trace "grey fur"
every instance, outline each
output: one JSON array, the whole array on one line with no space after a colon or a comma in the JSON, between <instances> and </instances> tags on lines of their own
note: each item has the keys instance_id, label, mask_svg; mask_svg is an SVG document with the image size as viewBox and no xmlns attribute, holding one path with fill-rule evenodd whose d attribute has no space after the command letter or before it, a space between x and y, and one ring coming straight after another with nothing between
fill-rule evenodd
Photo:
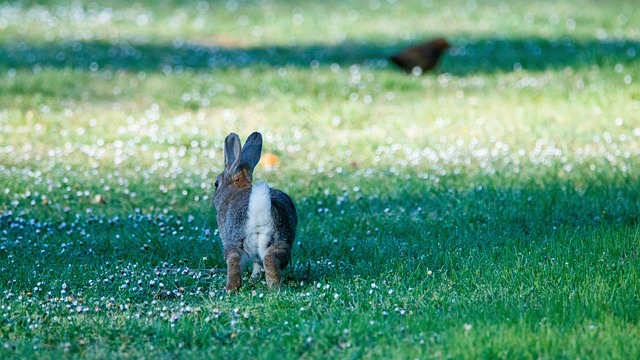
<instances>
[{"instance_id":1,"label":"grey fur","mask_svg":"<svg viewBox=\"0 0 640 360\"><path fill-rule=\"evenodd\" d=\"M252 177L254 169L260 160L262 148L262 138L261 133L255 132L250 135L242 148L242 150L240 166L244 168L248 171L250 176Z\"/></svg>"},{"instance_id":2,"label":"grey fur","mask_svg":"<svg viewBox=\"0 0 640 360\"><path fill-rule=\"evenodd\" d=\"M224 256L227 263L227 290L232 291L240 287L241 279L235 271L242 271L236 265L238 258L242 259L248 256L244 248L244 242L247 237L246 225L248 220L248 213L249 202L252 190L252 179L253 171L260 158L262 146L262 137L260 133L254 132L249 136L244 147L240 148L240 140L237 134L231 132L225 140L224 152L225 158L225 169L216 179L217 185L214 196L214 204L217 213L216 217L224 251ZM291 251L295 238L298 218L294 203L288 195L278 189L270 189L269 193L271 202L271 215L274 225L273 234L268 242L267 253L263 258L264 264L255 263L259 266L265 265L267 283L270 288L279 286L281 281L281 271L289 264L291 257Z\"/></svg>"},{"instance_id":3,"label":"grey fur","mask_svg":"<svg viewBox=\"0 0 640 360\"><path fill-rule=\"evenodd\" d=\"M240 150L240 139L238 135L234 133L230 133L225 139L225 146L224 150L225 160L225 169L236 169L241 159Z\"/></svg>"}]
</instances>

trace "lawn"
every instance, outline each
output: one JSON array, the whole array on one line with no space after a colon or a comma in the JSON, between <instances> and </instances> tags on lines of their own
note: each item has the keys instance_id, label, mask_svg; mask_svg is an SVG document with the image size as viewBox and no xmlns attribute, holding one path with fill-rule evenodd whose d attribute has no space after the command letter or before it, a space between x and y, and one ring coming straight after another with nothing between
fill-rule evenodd
<instances>
[{"instance_id":1,"label":"lawn","mask_svg":"<svg viewBox=\"0 0 640 360\"><path fill-rule=\"evenodd\" d=\"M311 1L172 1L154 2L26 1L0 3L0 358L323 358L371 359L490 358L640 358L640 9L634 1L433 1L429 0ZM264 133L264 151L274 155L277 163L257 165L255 177L289 193L298 208L299 224L293 258L280 291L268 291L265 281L248 282L234 295L225 292L224 262L212 201L215 177L223 168L222 142L230 131L238 132L243 140L254 130ZM436 69L420 76L406 75L385 59L404 47L438 36L446 37L453 45Z\"/></svg>"}]
</instances>

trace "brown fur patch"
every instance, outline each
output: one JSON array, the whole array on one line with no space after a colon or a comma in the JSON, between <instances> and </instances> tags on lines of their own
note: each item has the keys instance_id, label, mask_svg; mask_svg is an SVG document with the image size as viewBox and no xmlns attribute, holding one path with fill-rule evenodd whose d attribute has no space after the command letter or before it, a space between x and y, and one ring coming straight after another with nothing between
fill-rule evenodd
<instances>
[{"instance_id":1,"label":"brown fur patch","mask_svg":"<svg viewBox=\"0 0 640 360\"><path fill-rule=\"evenodd\" d=\"M235 174L232 178L233 184L235 188L241 189L248 188L252 186L252 182L250 177L248 173L245 169L242 169L239 173Z\"/></svg>"},{"instance_id":2,"label":"brown fur patch","mask_svg":"<svg viewBox=\"0 0 640 360\"><path fill-rule=\"evenodd\" d=\"M242 284L241 270L241 266L240 262L241 258L238 253L232 253L227 256L226 260L227 264L227 280L226 291L234 291L240 288Z\"/></svg>"},{"instance_id":3,"label":"brown fur patch","mask_svg":"<svg viewBox=\"0 0 640 360\"><path fill-rule=\"evenodd\" d=\"M290 253L286 250L273 247L268 250L268 251L263 260L263 263L268 289L277 289L280 287L282 280L282 271L286 266L289 261Z\"/></svg>"},{"instance_id":4,"label":"brown fur patch","mask_svg":"<svg viewBox=\"0 0 640 360\"><path fill-rule=\"evenodd\" d=\"M276 258L272 252L264 256L263 262L268 289L275 289L279 288L281 280L279 265Z\"/></svg>"}]
</instances>

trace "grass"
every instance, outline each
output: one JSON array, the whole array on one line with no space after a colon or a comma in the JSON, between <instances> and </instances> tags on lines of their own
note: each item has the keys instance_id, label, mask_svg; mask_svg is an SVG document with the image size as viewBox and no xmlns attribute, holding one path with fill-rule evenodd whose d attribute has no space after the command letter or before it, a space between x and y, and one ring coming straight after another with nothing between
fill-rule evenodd
<instances>
[{"instance_id":1,"label":"grass","mask_svg":"<svg viewBox=\"0 0 640 360\"><path fill-rule=\"evenodd\" d=\"M638 358L640 211L640 92L639 88L640 12L632 1L484 2L379 1L317 2L114 2L108 7L91 2L8 2L0 7L0 358ZM275 169L257 166L256 177L288 192L297 204L301 225L283 290L270 293L263 282L247 283L237 295L224 293L225 277L206 270L224 266L212 203L213 180L222 167L222 140L232 130L245 137L254 129L264 133L266 150L280 159ZM418 77L405 75L386 62L385 57L403 47L430 36L446 36L454 45L435 72Z\"/></svg>"}]
</instances>

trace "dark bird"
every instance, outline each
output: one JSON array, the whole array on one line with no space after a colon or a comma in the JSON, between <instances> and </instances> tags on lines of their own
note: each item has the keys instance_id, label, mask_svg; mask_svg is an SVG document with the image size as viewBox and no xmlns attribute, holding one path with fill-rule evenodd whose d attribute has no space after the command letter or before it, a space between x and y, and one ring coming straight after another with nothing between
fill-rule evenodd
<instances>
[{"instance_id":1,"label":"dark bird","mask_svg":"<svg viewBox=\"0 0 640 360\"><path fill-rule=\"evenodd\" d=\"M436 38L436 39L408 48L390 57L390 60L408 73L413 73L415 68L417 68L419 72L424 72L432 69L436 67L442 55L451 45L443 38Z\"/></svg>"}]
</instances>

